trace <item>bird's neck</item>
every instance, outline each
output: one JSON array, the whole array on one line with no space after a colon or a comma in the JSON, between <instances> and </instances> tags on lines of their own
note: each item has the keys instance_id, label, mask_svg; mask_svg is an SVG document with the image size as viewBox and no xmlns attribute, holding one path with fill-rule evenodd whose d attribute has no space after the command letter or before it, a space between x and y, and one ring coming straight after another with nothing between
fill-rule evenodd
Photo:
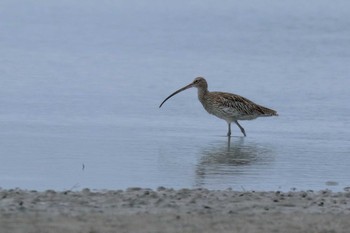
<instances>
[{"instance_id":1,"label":"bird's neck","mask_svg":"<svg viewBox=\"0 0 350 233\"><path fill-rule=\"evenodd\" d=\"M209 92L207 88L198 88L198 99L202 102L207 94Z\"/></svg>"}]
</instances>

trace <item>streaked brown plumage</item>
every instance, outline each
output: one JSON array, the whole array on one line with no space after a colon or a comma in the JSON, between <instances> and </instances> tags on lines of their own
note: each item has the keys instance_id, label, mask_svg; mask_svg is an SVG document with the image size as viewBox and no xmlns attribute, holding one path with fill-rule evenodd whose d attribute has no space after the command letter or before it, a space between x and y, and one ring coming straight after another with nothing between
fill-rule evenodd
<instances>
[{"instance_id":1,"label":"streaked brown plumage","mask_svg":"<svg viewBox=\"0 0 350 233\"><path fill-rule=\"evenodd\" d=\"M198 90L198 97L203 106L208 113L212 114L221 119L225 120L228 124L228 131L227 136L231 136L231 123L234 122L240 129L244 136L246 136L245 130L238 122L238 120L252 120L258 117L278 116L276 111L262 106L255 103L241 96L234 94L222 92L208 92L208 85L206 81L203 77L196 77L193 82L186 86L178 90L169 96L160 104L159 108L170 98L180 92L192 87L196 87Z\"/></svg>"}]
</instances>

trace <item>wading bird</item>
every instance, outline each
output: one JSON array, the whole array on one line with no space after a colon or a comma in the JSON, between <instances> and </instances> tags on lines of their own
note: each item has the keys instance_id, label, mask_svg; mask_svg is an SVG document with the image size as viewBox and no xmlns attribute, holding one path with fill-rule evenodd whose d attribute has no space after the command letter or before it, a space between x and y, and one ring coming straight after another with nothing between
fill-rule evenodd
<instances>
[{"instance_id":1,"label":"wading bird","mask_svg":"<svg viewBox=\"0 0 350 233\"><path fill-rule=\"evenodd\" d=\"M203 77L196 77L193 82L178 90L169 96L160 104L159 108L170 98L175 95L189 88L194 87L198 88L198 99L202 104L204 108L208 113L226 121L228 125L228 129L227 136L230 137L231 135L231 123L234 122L240 129L244 136L246 136L245 130L238 122L238 120L252 120L261 117L278 116L276 111L262 106L255 103L241 96L234 94L222 92L212 92L208 91L208 85L206 81Z\"/></svg>"}]
</instances>

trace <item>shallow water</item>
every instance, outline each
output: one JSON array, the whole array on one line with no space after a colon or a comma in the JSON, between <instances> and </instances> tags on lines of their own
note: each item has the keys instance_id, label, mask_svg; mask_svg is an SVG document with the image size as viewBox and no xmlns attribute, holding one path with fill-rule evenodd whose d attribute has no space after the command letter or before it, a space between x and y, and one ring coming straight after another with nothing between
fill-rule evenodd
<instances>
[{"instance_id":1,"label":"shallow water","mask_svg":"<svg viewBox=\"0 0 350 233\"><path fill-rule=\"evenodd\" d=\"M31 1L2 1L0 18L1 83L0 88L0 188L48 189L120 189L132 186L155 188L159 186L178 188L203 187L213 189L263 190L316 189L340 190L350 185L349 103L350 17L347 11L350 5L347 1L317 1L310 6L301 1L269 1L268 5L253 1L231 1L217 6L209 1L177 1L168 5L160 1L150 1L146 3L95 1L84 2L56 1L45 2ZM225 122L206 113L197 99L195 89L186 91L170 99L159 109L160 102L174 91L190 82L198 75L206 76L210 90L231 92L242 95L258 103L277 110L280 116L240 122L248 134L245 139L236 126L232 126L234 136L228 141L226 136L227 126Z\"/></svg>"}]
</instances>

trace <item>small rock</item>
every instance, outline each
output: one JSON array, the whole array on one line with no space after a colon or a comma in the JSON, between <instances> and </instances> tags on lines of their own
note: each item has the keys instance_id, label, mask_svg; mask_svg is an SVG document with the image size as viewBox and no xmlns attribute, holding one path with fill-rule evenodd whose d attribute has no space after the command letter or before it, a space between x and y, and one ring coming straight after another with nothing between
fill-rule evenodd
<instances>
[{"instance_id":1,"label":"small rock","mask_svg":"<svg viewBox=\"0 0 350 233\"><path fill-rule=\"evenodd\" d=\"M143 188L137 187L131 187L126 189L127 192L139 191Z\"/></svg>"},{"instance_id":2,"label":"small rock","mask_svg":"<svg viewBox=\"0 0 350 233\"><path fill-rule=\"evenodd\" d=\"M165 187L161 186L160 185L157 189L157 191L165 191L167 189Z\"/></svg>"},{"instance_id":3,"label":"small rock","mask_svg":"<svg viewBox=\"0 0 350 233\"><path fill-rule=\"evenodd\" d=\"M56 194L56 191L52 190L46 190L45 193L48 194Z\"/></svg>"},{"instance_id":4,"label":"small rock","mask_svg":"<svg viewBox=\"0 0 350 233\"><path fill-rule=\"evenodd\" d=\"M303 198L307 197L307 193L305 192L303 192L299 195Z\"/></svg>"},{"instance_id":5,"label":"small rock","mask_svg":"<svg viewBox=\"0 0 350 233\"><path fill-rule=\"evenodd\" d=\"M326 190L322 190L321 192L323 195L327 195L330 194L331 191L327 189Z\"/></svg>"},{"instance_id":6,"label":"small rock","mask_svg":"<svg viewBox=\"0 0 350 233\"><path fill-rule=\"evenodd\" d=\"M150 192L151 191L147 190L146 191L145 190L143 194L147 196L148 194L149 196Z\"/></svg>"}]
</instances>

